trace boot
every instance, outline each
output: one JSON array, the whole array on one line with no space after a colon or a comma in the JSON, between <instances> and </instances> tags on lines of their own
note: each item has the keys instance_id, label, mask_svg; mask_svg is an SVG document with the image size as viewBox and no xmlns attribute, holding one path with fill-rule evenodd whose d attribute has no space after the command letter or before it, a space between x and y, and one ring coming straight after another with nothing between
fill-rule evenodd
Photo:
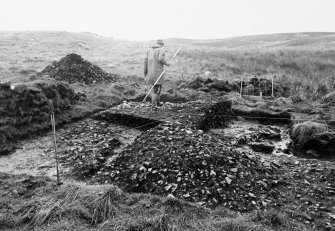
<instances>
[{"instance_id":1,"label":"boot","mask_svg":"<svg viewBox=\"0 0 335 231\"><path fill-rule=\"evenodd\" d=\"M153 92L151 99L152 106L156 106L158 99L158 95L154 93Z\"/></svg>"}]
</instances>

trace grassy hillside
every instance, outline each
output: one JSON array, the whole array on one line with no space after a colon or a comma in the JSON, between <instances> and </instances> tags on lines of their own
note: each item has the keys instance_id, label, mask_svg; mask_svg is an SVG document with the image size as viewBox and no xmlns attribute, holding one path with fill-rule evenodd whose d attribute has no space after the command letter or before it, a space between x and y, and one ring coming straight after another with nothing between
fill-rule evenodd
<instances>
[{"instance_id":1,"label":"grassy hillside","mask_svg":"<svg viewBox=\"0 0 335 231\"><path fill-rule=\"evenodd\" d=\"M42 70L53 61L58 60L66 55L70 53L76 53L80 55L84 58L102 67L105 71L113 73L132 74L136 73L135 69L139 67L134 65L136 58L142 56L147 47L145 43L123 41L104 37L89 33L48 32L0 32L0 74L3 80L20 81L26 81L29 74L38 72ZM138 61L136 64L143 63Z\"/></svg>"},{"instance_id":2,"label":"grassy hillside","mask_svg":"<svg viewBox=\"0 0 335 231\"><path fill-rule=\"evenodd\" d=\"M180 39L170 39L169 41L176 43L192 45L195 47L204 47L222 49L291 49L324 50L335 49L335 33L328 32L310 33L307 32L303 33L291 33L275 34L271 34L248 36L235 37L223 39L202 40Z\"/></svg>"},{"instance_id":3,"label":"grassy hillside","mask_svg":"<svg viewBox=\"0 0 335 231\"><path fill-rule=\"evenodd\" d=\"M269 78L273 77L276 83L283 83L289 85L292 89L291 94L302 94L309 98L316 99L333 90L335 86L334 78L335 72L335 51L279 50L270 52L266 51L214 51L208 52L200 50L189 50L181 53L181 59L179 59L178 67L188 67L180 70L189 73L197 69L201 73L207 71L211 71L213 76L220 79L237 80L241 77L247 77L256 76Z\"/></svg>"},{"instance_id":4,"label":"grassy hillside","mask_svg":"<svg viewBox=\"0 0 335 231\"><path fill-rule=\"evenodd\" d=\"M180 81L186 81L195 76L201 75L206 71L212 71L212 77L233 80L256 75L263 77L275 77L275 82L284 82L292 86L292 94L303 94L311 98L318 98L334 88L333 76L335 72L335 33L292 33L288 34L278 34L251 36L212 40L172 39L166 39L168 59L172 56L178 46L182 46L181 53L174 62L174 65L168 68L168 76L172 79ZM143 76L143 59L146 51L153 41L138 42L119 40L88 33L50 32L0 32L0 75L3 81L10 81L14 82L29 81L31 75L42 70L54 60L58 60L68 54L73 52L98 65L107 72L119 74L124 76L131 75Z\"/></svg>"}]
</instances>

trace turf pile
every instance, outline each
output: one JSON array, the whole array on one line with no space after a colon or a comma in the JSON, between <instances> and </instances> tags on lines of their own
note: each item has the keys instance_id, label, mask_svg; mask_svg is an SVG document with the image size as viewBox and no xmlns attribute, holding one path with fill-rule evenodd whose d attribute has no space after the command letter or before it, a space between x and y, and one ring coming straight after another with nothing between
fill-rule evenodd
<instances>
[{"instance_id":1,"label":"turf pile","mask_svg":"<svg viewBox=\"0 0 335 231\"><path fill-rule=\"evenodd\" d=\"M50 113L52 109L57 115L62 111L70 109L76 104L78 96L68 85L60 82L39 80L24 84L13 86L9 83L0 85L0 155L10 154L16 148L9 142L16 142L21 137L26 137L39 130L44 130L50 126ZM37 125L40 128L36 128Z\"/></svg>"},{"instance_id":2,"label":"turf pile","mask_svg":"<svg viewBox=\"0 0 335 231\"><path fill-rule=\"evenodd\" d=\"M43 75L47 75L57 80L65 81L71 83L79 82L81 83L90 84L113 81L116 76L108 73L104 71L96 65L90 62L85 60L79 55L73 53L66 56L57 62L53 62L53 63L45 68L40 74Z\"/></svg>"}]
</instances>

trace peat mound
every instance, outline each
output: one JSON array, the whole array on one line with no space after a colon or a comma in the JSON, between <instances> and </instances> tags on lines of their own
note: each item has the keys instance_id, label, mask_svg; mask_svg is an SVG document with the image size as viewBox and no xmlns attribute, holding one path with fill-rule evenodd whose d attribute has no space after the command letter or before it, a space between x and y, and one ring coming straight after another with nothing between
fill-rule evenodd
<instances>
[{"instance_id":1,"label":"peat mound","mask_svg":"<svg viewBox=\"0 0 335 231\"><path fill-rule=\"evenodd\" d=\"M105 82L109 82L114 81L116 75L109 74L96 65L90 62L85 60L79 55L72 53L59 60L54 62L50 65L45 68L39 75L46 75L57 80L64 81L70 83L81 82L79 83L91 84Z\"/></svg>"},{"instance_id":2,"label":"peat mound","mask_svg":"<svg viewBox=\"0 0 335 231\"><path fill-rule=\"evenodd\" d=\"M238 87L233 84L229 84L228 81L225 81L216 79L212 79L208 78L206 79L199 77L198 77L193 80L189 82L185 85L188 89L189 88L202 91L205 92L211 92L215 91L224 92L230 92L234 90L237 90Z\"/></svg>"},{"instance_id":3,"label":"peat mound","mask_svg":"<svg viewBox=\"0 0 335 231\"><path fill-rule=\"evenodd\" d=\"M144 192L162 195L172 194L177 197L204 205L211 206L222 204L232 209L240 211L248 211L258 207L262 207L273 203L270 187L274 188L279 181L276 173L280 173L280 167L273 163L263 164L255 156L233 150L226 145L222 139L213 134L207 134L200 130L195 130L178 122L166 122L144 133L136 139L132 146L128 147L115 158L105 162L104 166L95 177L98 182L113 182L131 192Z\"/></svg>"},{"instance_id":4,"label":"peat mound","mask_svg":"<svg viewBox=\"0 0 335 231\"><path fill-rule=\"evenodd\" d=\"M264 78L259 78L255 77L247 81L243 80L244 81L235 81L230 83L224 80L197 77L184 85L185 87L206 92L231 92L233 91L240 92L242 83L242 90L243 90L242 94L247 95L260 95L261 91L263 96L272 96L272 81ZM278 83L273 83L273 92L275 97L288 96L289 92L289 88L283 85Z\"/></svg>"},{"instance_id":5,"label":"peat mound","mask_svg":"<svg viewBox=\"0 0 335 231\"><path fill-rule=\"evenodd\" d=\"M72 108L78 98L74 91L66 84L54 81L44 81L38 80L25 85L21 85L13 86L9 83L0 85L0 155L8 154L13 150L13 146L10 145L10 142L18 141L18 138L29 135L32 132L36 130L50 128L50 113L52 109L57 113Z\"/></svg>"}]
</instances>

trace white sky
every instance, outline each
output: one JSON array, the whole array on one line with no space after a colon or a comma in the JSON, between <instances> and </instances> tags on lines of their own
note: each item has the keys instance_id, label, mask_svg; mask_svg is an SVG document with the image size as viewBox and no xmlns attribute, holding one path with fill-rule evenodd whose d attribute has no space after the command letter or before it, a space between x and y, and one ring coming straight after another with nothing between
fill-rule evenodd
<instances>
[{"instance_id":1,"label":"white sky","mask_svg":"<svg viewBox=\"0 0 335 231\"><path fill-rule=\"evenodd\" d=\"M153 40L159 38L169 38L173 37L186 38L197 38L201 39L220 38L244 35L295 32L335 32L335 0L59 0L58 0L0 0L0 31L13 30L55 30L81 32L87 31L116 38L134 40Z\"/></svg>"}]
</instances>

